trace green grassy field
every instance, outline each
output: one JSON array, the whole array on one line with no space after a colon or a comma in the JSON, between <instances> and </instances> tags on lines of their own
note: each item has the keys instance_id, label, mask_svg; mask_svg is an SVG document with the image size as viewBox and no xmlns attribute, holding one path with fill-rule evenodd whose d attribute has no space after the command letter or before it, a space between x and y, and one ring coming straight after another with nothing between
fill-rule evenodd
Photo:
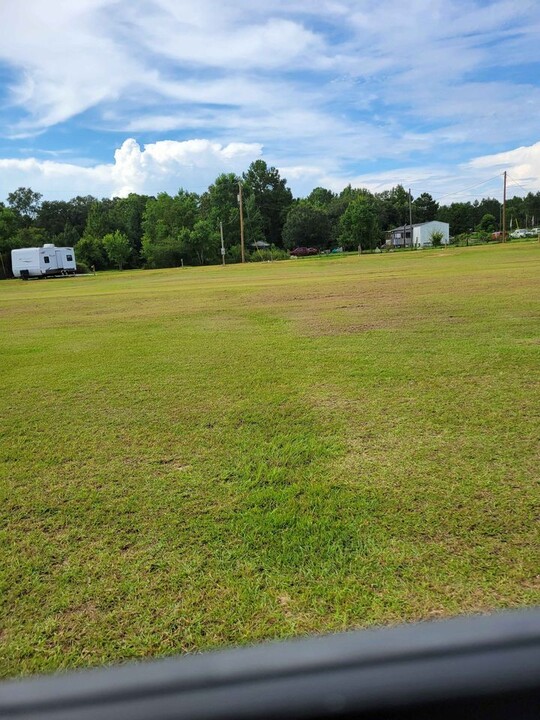
<instances>
[{"instance_id":1,"label":"green grassy field","mask_svg":"<svg viewBox=\"0 0 540 720\"><path fill-rule=\"evenodd\" d=\"M115 273L40 282L7 281L0 284L1 428L1 675L26 674L298 635L540 603L537 509L539 505L540 245L526 244L352 257L321 258L256 265Z\"/></svg>"}]
</instances>

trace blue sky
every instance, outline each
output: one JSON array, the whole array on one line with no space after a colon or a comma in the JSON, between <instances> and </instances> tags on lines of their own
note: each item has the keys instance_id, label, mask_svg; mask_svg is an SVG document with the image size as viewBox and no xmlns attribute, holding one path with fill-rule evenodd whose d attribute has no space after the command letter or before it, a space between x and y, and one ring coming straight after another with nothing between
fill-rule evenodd
<instances>
[{"instance_id":1,"label":"blue sky","mask_svg":"<svg viewBox=\"0 0 540 720\"><path fill-rule=\"evenodd\" d=\"M0 46L0 199L20 185L30 186L52 200L82 194L106 196L206 188L220 172L240 172L258 157L279 168L296 195L302 196L319 184L337 191L349 183L379 191L401 182L416 195L425 191L448 202L502 194L501 172L509 171L509 195L540 190L540 3L536 0L485 2L470 0L310 0L224 1L214 0L26 0L22 3L3 2L0 7L3 40Z\"/></svg>"}]
</instances>

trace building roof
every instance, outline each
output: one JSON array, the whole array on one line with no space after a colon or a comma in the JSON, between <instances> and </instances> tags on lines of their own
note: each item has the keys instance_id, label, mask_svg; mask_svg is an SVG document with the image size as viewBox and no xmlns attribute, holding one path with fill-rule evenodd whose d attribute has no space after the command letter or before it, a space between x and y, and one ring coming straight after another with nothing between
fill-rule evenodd
<instances>
[{"instance_id":1,"label":"building roof","mask_svg":"<svg viewBox=\"0 0 540 720\"><path fill-rule=\"evenodd\" d=\"M421 223L413 223L413 225L408 224L393 228L392 228L386 232L391 232L408 230L412 227L413 228L419 227L430 224L434 222L441 223L447 225L449 224L443 221L433 220Z\"/></svg>"}]
</instances>

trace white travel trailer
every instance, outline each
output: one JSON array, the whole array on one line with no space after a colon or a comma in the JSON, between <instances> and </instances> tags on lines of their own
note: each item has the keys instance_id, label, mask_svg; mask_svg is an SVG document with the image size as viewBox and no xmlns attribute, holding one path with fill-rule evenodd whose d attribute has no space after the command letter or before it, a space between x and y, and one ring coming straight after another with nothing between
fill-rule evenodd
<instances>
[{"instance_id":1,"label":"white travel trailer","mask_svg":"<svg viewBox=\"0 0 540 720\"><path fill-rule=\"evenodd\" d=\"M25 279L33 277L45 277L74 274L76 270L76 262L73 247L56 247L52 244L46 244L39 248L25 248L12 250L11 255L13 276Z\"/></svg>"}]
</instances>

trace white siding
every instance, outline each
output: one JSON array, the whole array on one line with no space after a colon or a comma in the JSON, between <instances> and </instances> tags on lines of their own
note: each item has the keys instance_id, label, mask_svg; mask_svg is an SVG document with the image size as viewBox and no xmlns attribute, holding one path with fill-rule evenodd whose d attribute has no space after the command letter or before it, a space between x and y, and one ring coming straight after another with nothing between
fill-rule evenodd
<instances>
[{"instance_id":1,"label":"white siding","mask_svg":"<svg viewBox=\"0 0 540 720\"><path fill-rule=\"evenodd\" d=\"M433 232L437 231L443 234L442 244L446 246L449 242L449 224L441 221L433 221L419 225L413 227L413 244L417 247L428 247L432 245L431 236Z\"/></svg>"}]
</instances>

